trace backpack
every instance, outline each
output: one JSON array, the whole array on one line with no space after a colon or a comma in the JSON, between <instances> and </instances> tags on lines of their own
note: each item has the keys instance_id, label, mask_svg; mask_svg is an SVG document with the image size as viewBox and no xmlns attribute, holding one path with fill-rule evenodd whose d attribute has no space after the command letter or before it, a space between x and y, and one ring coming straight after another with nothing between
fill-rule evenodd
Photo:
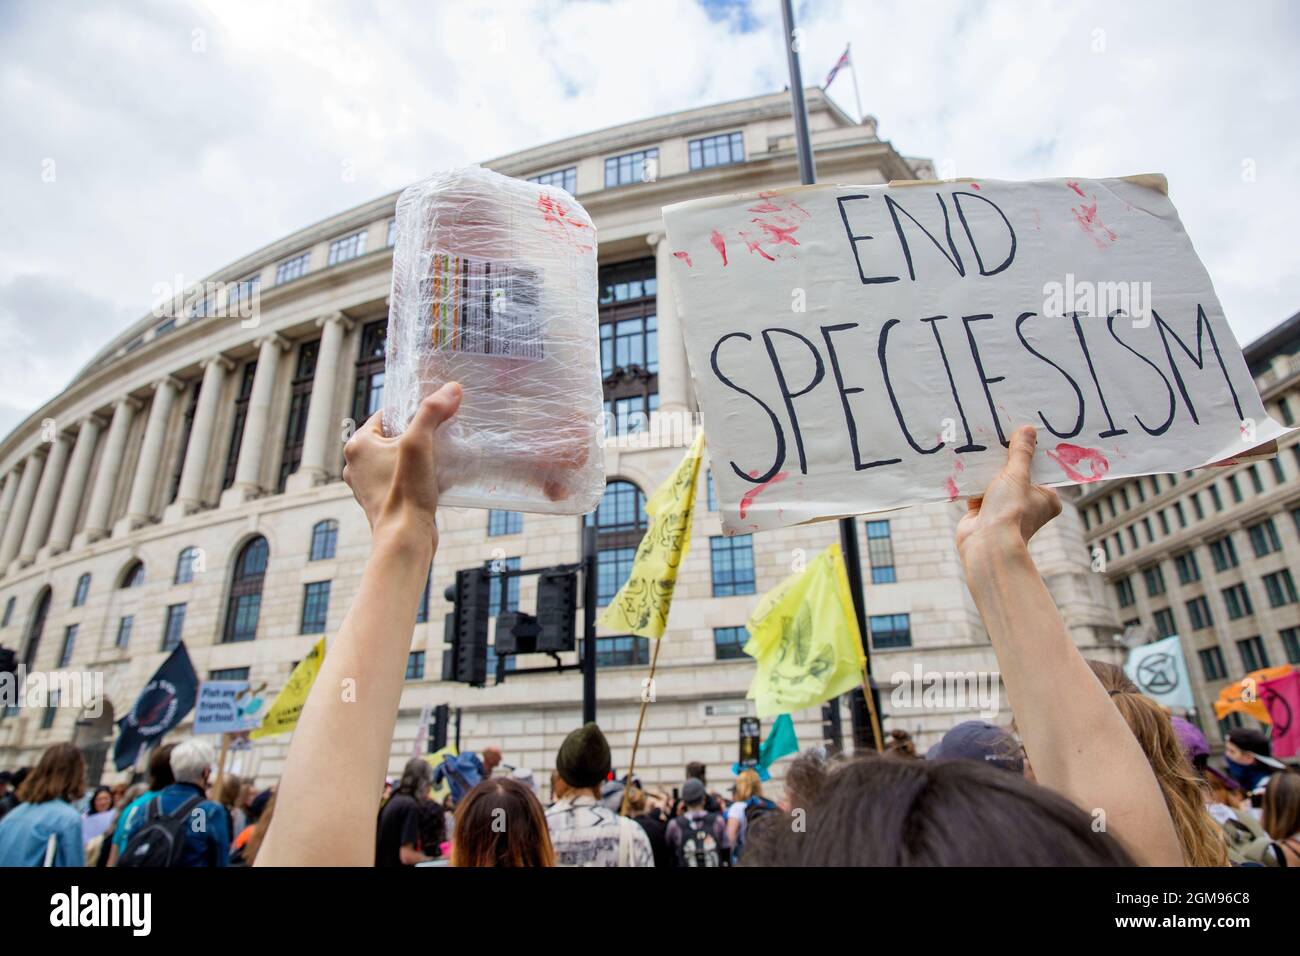
<instances>
[{"instance_id":1,"label":"backpack","mask_svg":"<svg viewBox=\"0 0 1300 956\"><path fill-rule=\"evenodd\" d=\"M776 809L776 804L767 798L757 797L752 797L747 800L744 813L746 822L746 831L758 819L769 811Z\"/></svg>"},{"instance_id":2,"label":"backpack","mask_svg":"<svg viewBox=\"0 0 1300 956\"><path fill-rule=\"evenodd\" d=\"M677 818L677 823L683 832L677 852L678 865L685 867L717 867L721 866L720 851L714 833L717 815L711 813L697 819L685 815Z\"/></svg>"},{"instance_id":3,"label":"backpack","mask_svg":"<svg viewBox=\"0 0 1300 956\"><path fill-rule=\"evenodd\" d=\"M195 795L170 814L163 815L161 809L161 797L156 797L148 804L145 821L140 828L129 840L117 866L124 867L179 867L183 857L190 814L203 802L203 795Z\"/></svg>"}]
</instances>

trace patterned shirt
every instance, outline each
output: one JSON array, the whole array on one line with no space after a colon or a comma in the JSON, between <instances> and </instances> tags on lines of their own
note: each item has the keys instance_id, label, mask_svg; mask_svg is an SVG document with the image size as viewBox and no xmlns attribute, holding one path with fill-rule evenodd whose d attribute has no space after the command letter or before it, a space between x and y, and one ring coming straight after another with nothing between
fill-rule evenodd
<instances>
[{"instance_id":1,"label":"patterned shirt","mask_svg":"<svg viewBox=\"0 0 1300 956\"><path fill-rule=\"evenodd\" d=\"M620 834L630 843L629 866L651 868L654 864L652 845L643 828L631 819L621 817L588 794L559 801L547 810L546 818L558 866L618 867Z\"/></svg>"}]
</instances>

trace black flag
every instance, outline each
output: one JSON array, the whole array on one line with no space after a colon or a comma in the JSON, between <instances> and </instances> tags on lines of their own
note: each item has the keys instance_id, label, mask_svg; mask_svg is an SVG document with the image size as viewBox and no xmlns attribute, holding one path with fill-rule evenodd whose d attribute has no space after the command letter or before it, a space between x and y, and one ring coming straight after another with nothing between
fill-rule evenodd
<instances>
[{"instance_id":1,"label":"black flag","mask_svg":"<svg viewBox=\"0 0 1300 956\"><path fill-rule=\"evenodd\" d=\"M118 722L119 733L114 749L115 768L120 771L132 765L146 747L152 746L168 731L177 725L195 706L198 687L198 678L182 641L163 663L144 687L130 712Z\"/></svg>"}]
</instances>

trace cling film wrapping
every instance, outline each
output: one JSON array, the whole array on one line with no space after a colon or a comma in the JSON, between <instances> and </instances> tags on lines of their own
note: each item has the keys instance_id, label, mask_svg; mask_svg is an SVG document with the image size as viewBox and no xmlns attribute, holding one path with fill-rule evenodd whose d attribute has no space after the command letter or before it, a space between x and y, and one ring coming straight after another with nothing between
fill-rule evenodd
<instances>
[{"instance_id":1,"label":"cling film wrapping","mask_svg":"<svg viewBox=\"0 0 1300 956\"><path fill-rule=\"evenodd\" d=\"M468 167L433 176L406 189L398 198L387 340L383 420L387 435L402 433L423 398L446 382L458 381L465 391L460 410L437 434L440 499L446 505L577 515L596 508L605 485L602 437L602 392L598 336L596 238L594 225L577 201L561 189L510 178L479 167Z\"/></svg>"}]
</instances>

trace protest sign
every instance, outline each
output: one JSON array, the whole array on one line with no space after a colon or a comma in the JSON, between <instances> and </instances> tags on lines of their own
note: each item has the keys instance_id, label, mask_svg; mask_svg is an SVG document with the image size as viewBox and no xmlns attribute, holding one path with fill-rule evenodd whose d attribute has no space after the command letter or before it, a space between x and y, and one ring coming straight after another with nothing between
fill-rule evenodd
<instances>
[{"instance_id":1,"label":"protest sign","mask_svg":"<svg viewBox=\"0 0 1300 956\"><path fill-rule=\"evenodd\" d=\"M1194 468L1244 455L1284 433L1268 416L1210 282L1166 194L1163 176L1004 183L990 180L874 186L813 186L679 203L664 209L676 296L709 448L724 530L741 533L979 493L1006 460L1004 446L1017 425L1030 423L1040 431L1032 475L1036 482L1057 485Z\"/></svg>"},{"instance_id":2,"label":"protest sign","mask_svg":"<svg viewBox=\"0 0 1300 956\"><path fill-rule=\"evenodd\" d=\"M258 727L262 718L260 696L252 694L249 682L245 680L216 681L204 681L199 688L193 730L194 735L240 733Z\"/></svg>"}]
</instances>

